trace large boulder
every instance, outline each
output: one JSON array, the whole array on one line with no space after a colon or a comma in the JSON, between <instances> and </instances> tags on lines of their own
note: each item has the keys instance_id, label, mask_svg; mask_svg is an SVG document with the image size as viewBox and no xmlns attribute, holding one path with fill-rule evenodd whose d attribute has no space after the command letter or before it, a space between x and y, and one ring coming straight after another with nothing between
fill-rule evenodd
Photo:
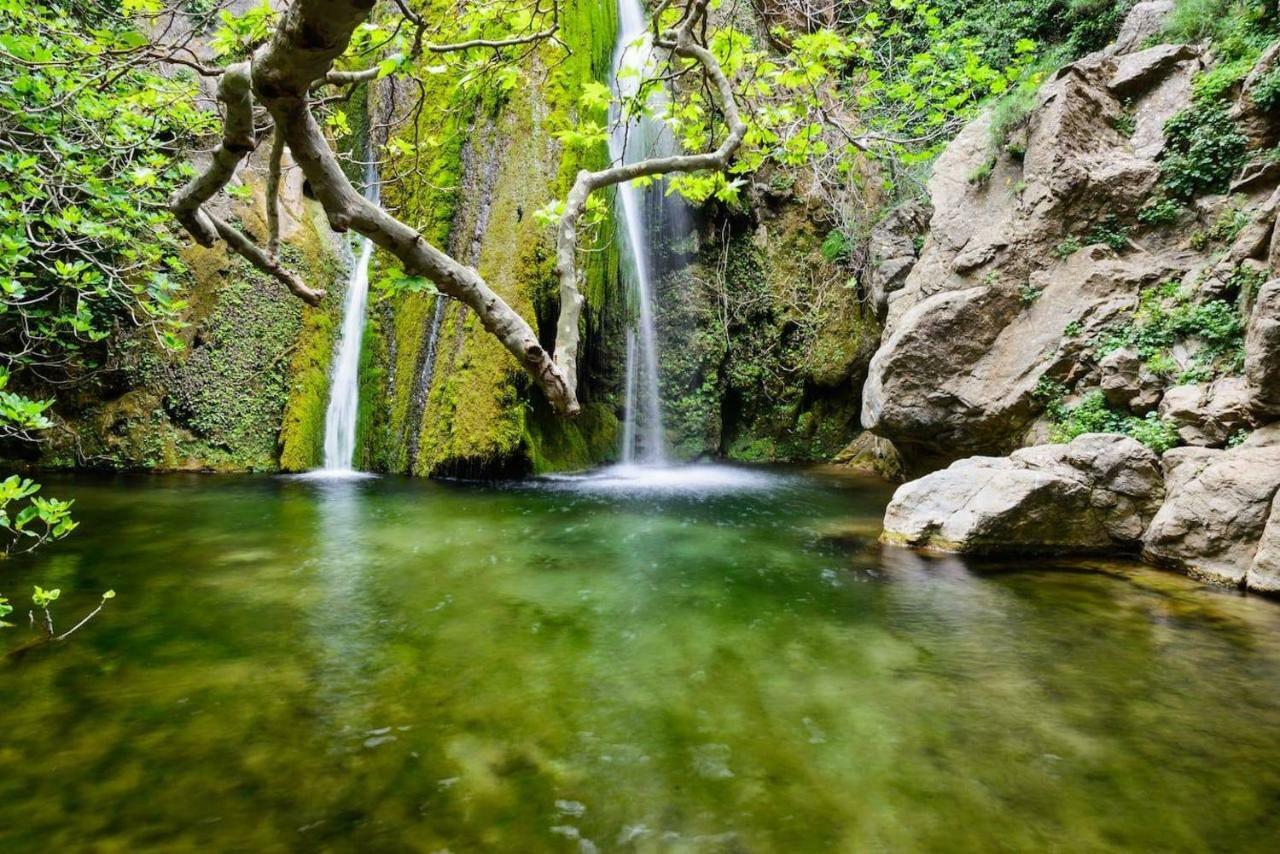
<instances>
[{"instance_id":1,"label":"large boulder","mask_svg":"<svg viewBox=\"0 0 1280 854\"><path fill-rule=\"evenodd\" d=\"M1280 593L1280 493L1272 504L1271 512L1246 579L1246 587L1251 590L1273 594Z\"/></svg>"},{"instance_id":2,"label":"large boulder","mask_svg":"<svg viewBox=\"0 0 1280 854\"><path fill-rule=\"evenodd\" d=\"M1206 263L1203 254L1161 234L1135 244L1123 232L1157 191L1164 122L1191 100L1191 79L1201 66L1197 51L1181 46L1164 46L1129 54L1094 54L1062 70L1041 88L1034 111L1004 150L994 147L990 115L969 124L938 159L929 186L933 211L928 236L917 259L890 271L910 270L888 295L884 337L869 369L863 397L862 426L894 442L912 469L973 455L1003 454L1016 447L1044 410L1043 381L1079 380L1094 368L1089 344L1130 319L1143 289L1185 277ZM1141 414L1155 407L1158 381L1150 375L1132 392L1112 390ZM1149 132L1139 146L1123 130L1130 123Z\"/></svg>"},{"instance_id":3,"label":"large boulder","mask_svg":"<svg viewBox=\"0 0 1280 854\"><path fill-rule=\"evenodd\" d=\"M1165 455L1167 499L1143 537L1144 557L1153 562L1181 570L1201 579L1235 585L1245 585L1264 533L1280 483L1280 423L1254 432L1241 446L1225 450L1201 448L1176 448Z\"/></svg>"},{"instance_id":4,"label":"large boulder","mask_svg":"<svg viewBox=\"0 0 1280 854\"><path fill-rule=\"evenodd\" d=\"M1112 54L1122 54L1137 50L1143 45L1159 35L1163 29L1166 21L1175 8L1175 0L1145 0L1136 4L1127 15L1115 42L1106 51Z\"/></svg>"},{"instance_id":5,"label":"large boulder","mask_svg":"<svg viewBox=\"0 0 1280 854\"><path fill-rule=\"evenodd\" d=\"M883 538L886 543L953 552L1008 554L1047 552L1105 552L1135 548L1164 496L1163 479L1157 457L1148 449L1130 438L1109 434L1087 434L1066 445L1046 445L1021 450L1006 458L974 457L900 487L887 510Z\"/></svg>"},{"instance_id":6,"label":"large boulder","mask_svg":"<svg viewBox=\"0 0 1280 854\"><path fill-rule=\"evenodd\" d=\"M1274 279L1263 286L1257 295L1246 337L1245 354L1245 369L1252 406L1257 414L1265 418L1280 418L1280 279Z\"/></svg>"},{"instance_id":7,"label":"large boulder","mask_svg":"<svg viewBox=\"0 0 1280 854\"><path fill-rule=\"evenodd\" d=\"M1176 386L1165 391L1159 407L1160 416L1175 425L1182 441L1190 446L1223 447L1230 438L1251 425L1251 404L1249 388L1245 378L1232 376L1219 379L1211 383L1189 384Z\"/></svg>"}]
</instances>

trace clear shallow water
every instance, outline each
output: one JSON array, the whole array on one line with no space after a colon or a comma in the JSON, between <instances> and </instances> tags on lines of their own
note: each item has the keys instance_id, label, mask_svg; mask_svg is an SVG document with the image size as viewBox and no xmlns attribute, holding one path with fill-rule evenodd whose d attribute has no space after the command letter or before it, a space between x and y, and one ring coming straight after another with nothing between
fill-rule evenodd
<instances>
[{"instance_id":1,"label":"clear shallow water","mask_svg":"<svg viewBox=\"0 0 1280 854\"><path fill-rule=\"evenodd\" d=\"M495 487L379 479L348 481L189 478L47 479L49 493L77 497L82 530L40 559L2 566L7 593L47 581L64 588L63 622L91 606L95 591L114 586L120 598L73 642L0 667L0 850L661 851L1272 851L1280 829L1280 607L1135 566L1044 562L990 568L870 547L888 491L859 482L787 474L743 491L599 490L565 479Z\"/></svg>"}]
</instances>

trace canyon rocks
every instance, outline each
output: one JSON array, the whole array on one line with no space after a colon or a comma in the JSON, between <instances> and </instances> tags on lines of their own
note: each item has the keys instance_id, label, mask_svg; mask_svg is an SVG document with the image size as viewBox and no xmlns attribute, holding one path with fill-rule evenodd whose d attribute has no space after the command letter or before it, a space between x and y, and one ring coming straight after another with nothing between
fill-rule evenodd
<instances>
[{"instance_id":1,"label":"canyon rocks","mask_svg":"<svg viewBox=\"0 0 1280 854\"><path fill-rule=\"evenodd\" d=\"M1280 423L1257 431L1237 448L1218 450L1194 447L1173 449L1164 456L1168 498L1143 537L1144 557L1152 562L1175 568L1198 578L1233 585L1245 585L1263 539L1280 484ZM1269 565L1274 556L1274 537L1269 537L1262 567L1257 570L1258 583L1264 590L1274 576Z\"/></svg>"},{"instance_id":2,"label":"canyon rocks","mask_svg":"<svg viewBox=\"0 0 1280 854\"><path fill-rule=\"evenodd\" d=\"M1087 434L1066 445L1047 445L1023 449L1006 458L976 457L955 462L951 467L902 486L887 510L883 540L888 543L945 551L1002 554L1046 552L1098 552L1135 547L1165 494L1158 460L1152 452L1130 438L1107 434Z\"/></svg>"},{"instance_id":3,"label":"canyon rocks","mask_svg":"<svg viewBox=\"0 0 1280 854\"><path fill-rule=\"evenodd\" d=\"M1173 4L1161 1L1135 5L1116 44L1063 68L1043 85L1025 121L987 115L968 125L938 160L929 188L933 211L918 257L893 267L894 285L873 290L885 306L885 333L864 387L862 424L900 449L907 471L924 471L958 460L899 489L885 516L885 543L981 554L1126 551L1140 546L1144 559L1217 582L1280 594L1280 422L1280 377L1280 170L1255 153L1230 182L1232 195L1205 194L1155 217L1137 215L1160 200L1167 122L1193 104L1193 80L1207 65L1199 47L1151 44ZM1159 460L1152 451L1121 435L1086 434L1067 445L1018 446L1050 438L1067 407L1100 392L1112 420L1146 416L1174 429L1183 444ZM1280 138L1280 122L1245 101L1251 88L1280 64L1280 45L1267 51L1226 107L1255 152ZM1225 322L1214 299L1239 312L1245 340L1211 343ZM1218 326L1197 326L1197 311L1217 310Z\"/></svg>"},{"instance_id":4,"label":"canyon rocks","mask_svg":"<svg viewBox=\"0 0 1280 854\"><path fill-rule=\"evenodd\" d=\"M1280 279L1275 279L1262 286L1255 302L1245 344L1245 370L1253 407L1260 416L1280 419Z\"/></svg>"},{"instance_id":5,"label":"canyon rocks","mask_svg":"<svg viewBox=\"0 0 1280 854\"><path fill-rule=\"evenodd\" d=\"M871 288L873 299L887 301L885 336L871 364L863 398L862 426L894 442L910 458L953 459L972 454L1004 453L1015 447L1045 407L1037 392L1043 380L1088 374L1087 342L1131 316L1142 290L1167 281L1181 281L1208 257L1161 232L1135 243L1119 220L1132 221L1157 190L1165 122L1190 102L1192 78L1203 66L1197 49L1182 45L1163 45L1129 53L1099 52L1063 69L1041 89L1024 130L995 140L990 115L970 123L939 158L929 187L933 212L920 257L888 269L896 277L909 270L900 285ZM1159 391L1148 375L1141 389L1136 375L1109 393L1141 413L1155 406Z\"/></svg>"}]
</instances>

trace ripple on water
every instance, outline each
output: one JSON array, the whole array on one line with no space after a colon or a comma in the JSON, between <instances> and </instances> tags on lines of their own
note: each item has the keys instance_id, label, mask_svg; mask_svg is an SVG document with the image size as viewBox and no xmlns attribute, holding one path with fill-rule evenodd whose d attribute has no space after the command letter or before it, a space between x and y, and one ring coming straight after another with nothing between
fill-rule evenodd
<instances>
[{"instance_id":1,"label":"ripple on water","mask_svg":"<svg viewBox=\"0 0 1280 854\"><path fill-rule=\"evenodd\" d=\"M773 491L787 484L786 476L739 467L710 463L679 465L645 465L623 464L585 473L546 476L539 481L550 489L587 494L628 495L644 496L665 495L709 496L730 493Z\"/></svg>"}]
</instances>

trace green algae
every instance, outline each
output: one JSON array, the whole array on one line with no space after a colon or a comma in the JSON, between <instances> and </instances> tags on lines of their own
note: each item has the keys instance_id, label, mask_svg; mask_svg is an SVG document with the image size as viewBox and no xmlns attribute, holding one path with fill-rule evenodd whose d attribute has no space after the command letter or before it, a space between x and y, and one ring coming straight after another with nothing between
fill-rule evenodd
<instances>
[{"instance_id":1,"label":"green algae","mask_svg":"<svg viewBox=\"0 0 1280 854\"><path fill-rule=\"evenodd\" d=\"M755 491L651 497L579 493L560 481L487 487L385 477L353 485L270 478L50 478L47 490L75 499L83 527L57 549L5 565L13 589L54 582L63 590L59 615L85 612L108 585L120 593L110 609L68 642L8 665L20 701L0 706L0 849L8 851L580 851L585 838L601 851L1271 851L1280 828L1280 607L1134 564L1038 559L990 564L872 547L888 490L859 481L777 477Z\"/></svg>"}]
</instances>

